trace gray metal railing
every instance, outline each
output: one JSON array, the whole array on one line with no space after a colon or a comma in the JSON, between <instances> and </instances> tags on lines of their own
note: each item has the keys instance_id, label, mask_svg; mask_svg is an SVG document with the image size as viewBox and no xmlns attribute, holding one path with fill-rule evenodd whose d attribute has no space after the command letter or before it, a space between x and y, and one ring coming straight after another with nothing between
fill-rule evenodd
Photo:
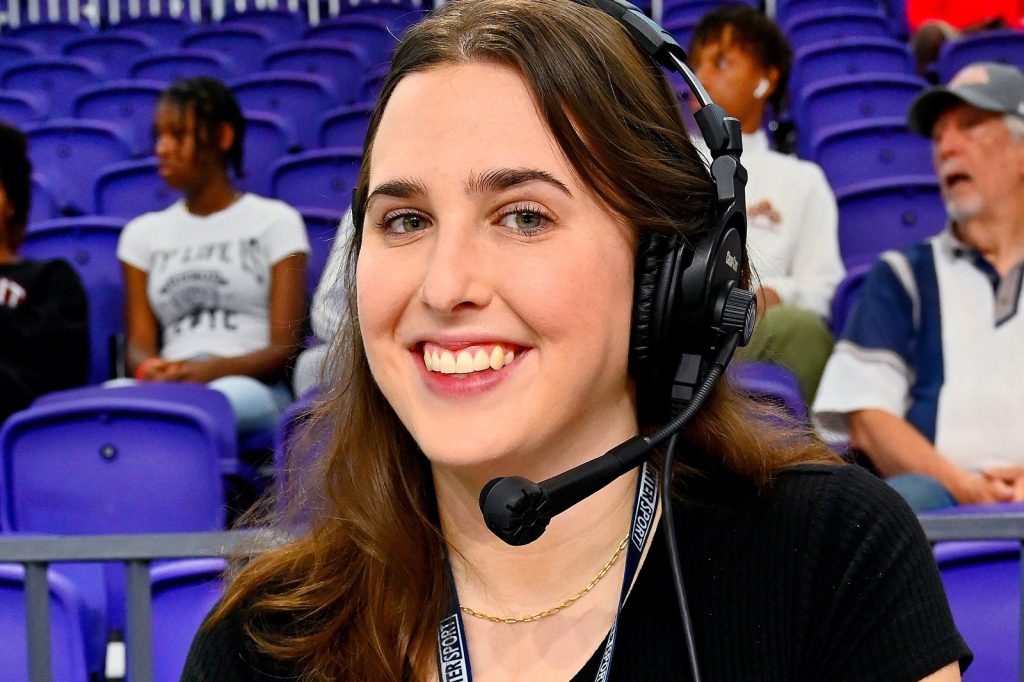
<instances>
[{"instance_id":1,"label":"gray metal railing","mask_svg":"<svg viewBox=\"0 0 1024 682\"><path fill-rule=\"evenodd\" d=\"M50 644L49 593L47 571L50 564L57 563L87 561L120 562L127 566L127 575L127 663L133 682L150 682L153 678L153 651L152 647L150 565L155 560L228 556L239 548L255 544L267 536L256 531L232 531L212 533L180 533L77 536L0 536L0 563L21 563L25 569L26 623L28 646L29 678L31 682L50 682L52 666Z\"/></svg>"},{"instance_id":2,"label":"gray metal railing","mask_svg":"<svg viewBox=\"0 0 1024 682\"><path fill-rule=\"evenodd\" d=\"M272 540L259 531L233 531L216 533L82 536L0 536L0 562L22 563L25 567L25 576L30 682L49 682L51 667L48 568L51 563L87 561L121 562L126 564L128 576L127 593L127 663L133 682L148 682L153 679L153 665L149 566L154 560L226 556L244 547L268 544ZM924 516L918 517L930 542L962 540L1015 540L1021 544L1020 577L1021 593L1019 681L1024 682L1024 514L966 514L950 516Z\"/></svg>"}]
</instances>

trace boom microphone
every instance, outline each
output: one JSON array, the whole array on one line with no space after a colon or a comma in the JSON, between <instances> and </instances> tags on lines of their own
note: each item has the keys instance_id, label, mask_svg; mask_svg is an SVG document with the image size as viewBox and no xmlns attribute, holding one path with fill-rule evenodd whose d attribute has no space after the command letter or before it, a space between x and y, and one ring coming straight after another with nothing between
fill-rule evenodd
<instances>
[{"instance_id":1,"label":"boom microphone","mask_svg":"<svg viewBox=\"0 0 1024 682\"><path fill-rule=\"evenodd\" d=\"M509 545L518 546L529 544L541 536L552 518L592 495L625 473L639 466L654 448L680 431L704 403L739 343L750 335L745 330L731 333L720 347L704 379L684 409L667 425L651 436L635 436L596 458L539 483L517 476L495 478L484 487L480 495L480 506L487 528Z\"/></svg>"}]
</instances>

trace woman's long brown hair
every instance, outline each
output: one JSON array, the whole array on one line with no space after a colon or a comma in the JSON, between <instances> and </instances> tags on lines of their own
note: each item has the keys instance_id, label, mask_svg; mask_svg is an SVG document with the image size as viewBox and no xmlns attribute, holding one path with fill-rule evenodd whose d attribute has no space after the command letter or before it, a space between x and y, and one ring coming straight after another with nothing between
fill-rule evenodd
<instances>
[{"instance_id":1,"label":"woman's long brown hair","mask_svg":"<svg viewBox=\"0 0 1024 682\"><path fill-rule=\"evenodd\" d=\"M455 0L409 30L397 48L367 135L366 153L355 196L356 231L347 254L346 282L352 316L341 328L332 353L330 389L319 404L310 433L328 433L324 452L311 467L293 466L288 523L302 523L304 533L286 545L257 554L237 572L210 624L240 609L249 634L264 653L293 665L303 679L395 682L420 677L434 665L436 629L449 599L444 549L429 465L371 377L357 323L354 273L360 247L361 209L366 199L374 139L384 109L396 85L407 75L445 65L482 61L510 66L522 74L559 146L584 184L638 229L688 234L705 227L713 213L714 189L707 169L692 145L668 80L634 45L618 23L600 11L565 0ZM684 449L763 488L775 472L796 463L836 461L822 446L793 430L768 428L764 409L722 383L683 435ZM674 473L699 476L701 467L692 460Z\"/></svg>"}]
</instances>

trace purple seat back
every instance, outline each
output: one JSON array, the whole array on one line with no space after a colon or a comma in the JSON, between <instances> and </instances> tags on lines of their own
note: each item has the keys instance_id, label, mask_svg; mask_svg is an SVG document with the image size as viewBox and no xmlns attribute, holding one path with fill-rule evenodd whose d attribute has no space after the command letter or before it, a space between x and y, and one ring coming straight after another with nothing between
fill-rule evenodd
<instances>
[{"instance_id":1,"label":"purple seat back","mask_svg":"<svg viewBox=\"0 0 1024 682\"><path fill-rule=\"evenodd\" d=\"M840 252L848 270L858 265L871 262L885 250L902 248L930 237L942 230L946 221L946 214L935 176L911 176L866 182L840 189L835 193L839 210L839 234Z\"/></svg>"},{"instance_id":2,"label":"purple seat back","mask_svg":"<svg viewBox=\"0 0 1024 682\"><path fill-rule=\"evenodd\" d=\"M309 490L311 486L318 483L315 476L308 476L312 463L321 455L326 444L327 436L318 432L313 434L307 427L311 412L317 400L317 393L315 389L301 397L287 409L279 420L275 435L274 456L275 485L279 502L285 502L292 495L301 490Z\"/></svg>"},{"instance_id":3,"label":"purple seat back","mask_svg":"<svg viewBox=\"0 0 1024 682\"><path fill-rule=\"evenodd\" d=\"M280 115L259 111L245 112L246 126L244 148L244 166L245 176L240 180L240 185L249 191L267 197L270 192L270 171L274 163L280 158L288 154L297 145L297 136L291 123Z\"/></svg>"},{"instance_id":4,"label":"purple seat back","mask_svg":"<svg viewBox=\"0 0 1024 682\"><path fill-rule=\"evenodd\" d=\"M21 128L39 122L47 116L47 108L44 100L28 92L9 90L0 91L0 119Z\"/></svg>"},{"instance_id":5,"label":"purple seat back","mask_svg":"<svg viewBox=\"0 0 1024 682\"><path fill-rule=\"evenodd\" d=\"M32 202L28 218L29 230L34 229L32 225L60 217L60 208L54 188L46 175L38 172L33 172L31 179Z\"/></svg>"},{"instance_id":6,"label":"purple seat back","mask_svg":"<svg viewBox=\"0 0 1024 682\"><path fill-rule=\"evenodd\" d=\"M284 44L270 51L264 59L263 68L268 71L296 72L318 75L330 80L340 103L350 103L359 99L367 62L367 52L355 43L336 40L315 39L308 39Z\"/></svg>"},{"instance_id":7,"label":"purple seat back","mask_svg":"<svg viewBox=\"0 0 1024 682\"><path fill-rule=\"evenodd\" d=\"M824 130L836 124L886 117L904 118L912 100L926 85L925 81L915 76L899 74L874 74L869 77L861 76L843 76L814 83L805 90L800 101L800 108L793 111L800 134L800 153L805 158L811 158L813 138Z\"/></svg>"},{"instance_id":8,"label":"purple seat back","mask_svg":"<svg viewBox=\"0 0 1024 682\"><path fill-rule=\"evenodd\" d=\"M1004 29L965 34L955 40L945 43L940 53L937 65L939 82L948 83L958 71L969 64L983 61L1010 64L1024 71L1024 31L1012 29Z\"/></svg>"},{"instance_id":9,"label":"purple seat back","mask_svg":"<svg viewBox=\"0 0 1024 682\"><path fill-rule=\"evenodd\" d=\"M131 142L120 126L110 122L98 120L55 119L45 123L27 127L25 133L29 142L29 154L34 167L44 171L52 183L64 212L69 215L89 215L93 213L93 186L103 167L112 164L129 160L132 154Z\"/></svg>"},{"instance_id":10,"label":"purple seat back","mask_svg":"<svg viewBox=\"0 0 1024 682\"><path fill-rule=\"evenodd\" d=\"M362 157L360 148L327 148L293 155L282 159L272 167L272 195L302 210L312 208L324 209L343 213L351 204L351 194L356 182Z\"/></svg>"},{"instance_id":11,"label":"purple seat back","mask_svg":"<svg viewBox=\"0 0 1024 682\"><path fill-rule=\"evenodd\" d=\"M225 521L224 498L220 467L222 437L208 412L196 407L113 394L33 406L9 418L0 434L0 464L3 470L0 491L0 517L5 528L22 532L41 532L73 535L80 534L212 531L222 529Z\"/></svg>"},{"instance_id":12,"label":"purple seat back","mask_svg":"<svg viewBox=\"0 0 1024 682\"><path fill-rule=\"evenodd\" d=\"M111 31L98 34L85 36L71 41L64 45L63 52L66 56L87 58L101 64L104 68L108 77L115 78L123 78L128 75L127 66L134 59L156 47L156 42L145 34L137 31Z\"/></svg>"},{"instance_id":13,"label":"purple seat back","mask_svg":"<svg viewBox=\"0 0 1024 682\"><path fill-rule=\"evenodd\" d=\"M50 598L51 648L52 676L48 678L56 682L88 682L89 676L87 671L83 633L82 608L74 587L65 577L51 570L48 575ZM12 682L29 682L26 630L24 570L21 565L0 564L0 659L3 665L3 679Z\"/></svg>"},{"instance_id":14,"label":"purple seat back","mask_svg":"<svg viewBox=\"0 0 1024 682\"><path fill-rule=\"evenodd\" d=\"M0 77L0 84L5 89L28 91L40 97L46 97L50 117L72 116L71 104L76 93L88 87L98 84L104 75L102 67L92 60L74 57L50 56L34 58L18 61L4 68Z\"/></svg>"},{"instance_id":15,"label":"purple seat back","mask_svg":"<svg viewBox=\"0 0 1024 682\"><path fill-rule=\"evenodd\" d=\"M26 40L21 40L8 36L4 36L0 41L0 64L7 65L19 60L40 56L44 54L44 51L40 45L34 42Z\"/></svg>"},{"instance_id":16,"label":"purple seat back","mask_svg":"<svg viewBox=\"0 0 1024 682\"><path fill-rule=\"evenodd\" d=\"M230 26L215 25L199 27L182 38L180 47L213 50L230 56L246 71L258 69L264 55L274 42L274 35L265 29L246 25L236 25Z\"/></svg>"},{"instance_id":17,"label":"purple seat back","mask_svg":"<svg viewBox=\"0 0 1024 682\"><path fill-rule=\"evenodd\" d=\"M316 124L325 112L338 103L333 83L330 79L314 74L294 72L267 72L237 79L231 82L231 88L244 112L265 112L279 116L286 121L298 136L298 143L305 148L316 146Z\"/></svg>"},{"instance_id":18,"label":"purple seat back","mask_svg":"<svg viewBox=\"0 0 1024 682\"><path fill-rule=\"evenodd\" d=\"M37 259L64 258L70 263L80 277L88 299L90 356L89 382L94 384L111 378L113 361L113 338L123 333L123 285L119 262L116 255L117 242L124 222L120 219L97 217L59 219L31 224L22 247L23 257Z\"/></svg>"},{"instance_id":19,"label":"purple seat back","mask_svg":"<svg viewBox=\"0 0 1024 682\"><path fill-rule=\"evenodd\" d=\"M141 56L132 62L129 68L131 78L157 81L169 84L181 79L205 76L222 80L227 80L238 74L240 70L236 62L226 55L212 50L193 48L168 48Z\"/></svg>"},{"instance_id":20,"label":"purple seat back","mask_svg":"<svg viewBox=\"0 0 1024 682\"><path fill-rule=\"evenodd\" d=\"M178 46L181 38L185 34L192 28L191 22L183 18L174 18L170 16L143 16L135 18L127 18L127 11L122 11L122 21L116 25L118 30L129 30L144 34L157 43L160 47L173 48Z\"/></svg>"},{"instance_id":21,"label":"purple seat back","mask_svg":"<svg viewBox=\"0 0 1024 682\"><path fill-rule=\"evenodd\" d=\"M222 575L227 567L227 562L219 558L205 558L164 563L151 569L153 657L154 682L176 682L180 679L192 640L206 616L222 595L223 589ZM130 668L125 680L133 680Z\"/></svg>"},{"instance_id":22,"label":"purple seat back","mask_svg":"<svg viewBox=\"0 0 1024 682\"><path fill-rule=\"evenodd\" d=\"M74 115L78 118L100 120L118 125L128 135L133 155L139 155L153 153L153 136L152 132L155 108L165 85L157 81L123 80L108 82L100 86L89 88L79 93L74 102Z\"/></svg>"},{"instance_id":23,"label":"purple seat back","mask_svg":"<svg viewBox=\"0 0 1024 682\"><path fill-rule=\"evenodd\" d=\"M124 162L107 166L96 181L94 189L96 211L103 215L129 220L148 212L163 210L180 198L178 192L170 188L158 174L156 158L150 157L141 160Z\"/></svg>"},{"instance_id":24,"label":"purple seat back","mask_svg":"<svg viewBox=\"0 0 1024 682\"><path fill-rule=\"evenodd\" d=\"M790 88L795 105L799 106L803 91L812 83L836 77L880 73L913 74L913 59L908 47L894 39L874 38L854 38L834 41L821 42L805 46L795 52Z\"/></svg>"},{"instance_id":25,"label":"purple seat back","mask_svg":"<svg viewBox=\"0 0 1024 682\"><path fill-rule=\"evenodd\" d=\"M822 168L834 191L865 181L900 176L923 176L934 175L930 143L927 139L910 131L907 127L903 118L886 118L851 122L826 128L813 141L813 158Z\"/></svg>"},{"instance_id":26,"label":"purple seat back","mask_svg":"<svg viewBox=\"0 0 1024 682\"><path fill-rule=\"evenodd\" d=\"M220 24L226 27L254 27L269 32L273 37L273 42L278 43L298 39L301 35L303 23L300 16L296 13L283 9L268 9L264 10L253 10L240 13L231 12L221 19ZM227 3L230 11L232 3Z\"/></svg>"},{"instance_id":27,"label":"purple seat back","mask_svg":"<svg viewBox=\"0 0 1024 682\"><path fill-rule=\"evenodd\" d=\"M833 41L851 38L893 38L892 30L886 18L877 7L875 9L846 7L822 9L801 13L786 24L783 30L794 49L822 41Z\"/></svg>"},{"instance_id":28,"label":"purple seat back","mask_svg":"<svg viewBox=\"0 0 1024 682\"><path fill-rule=\"evenodd\" d=\"M343 147L362 148L363 146L373 107L372 103L364 102L332 109L325 114L319 123L319 147Z\"/></svg>"},{"instance_id":29,"label":"purple seat back","mask_svg":"<svg viewBox=\"0 0 1024 682\"><path fill-rule=\"evenodd\" d=\"M798 383L794 374L784 367L770 363L739 361L731 369L732 380L740 391L759 399L774 403L784 408L797 420L803 422L807 417L807 407L801 396Z\"/></svg>"},{"instance_id":30,"label":"purple seat back","mask_svg":"<svg viewBox=\"0 0 1024 682\"><path fill-rule=\"evenodd\" d=\"M808 13L814 13L822 8L822 0L779 0L776 7L776 21L782 26L786 26ZM828 6L835 10L844 9L878 11L879 4L877 0L830 0Z\"/></svg>"},{"instance_id":31,"label":"purple seat back","mask_svg":"<svg viewBox=\"0 0 1024 682\"><path fill-rule=\"evenodd\" d=\"M74 24L62 21L51 22L51 21L33 24L26 24L10 30L9 35L17 39L36 43L42 50L56 53L67 43L90 33L91 29L82 24Z\"/></svg>"},{"instance_id":32,"label":"purple seat back","mask_svg":"<svg viewBox=\"0 0 1024 682\"><path fill-rule=\"evenodd\" d=\"M364 15L347 15L330 19L306 30L303 37L303 41L338 41L357 46L363 50L365 66L375 66L388 62L394 48L398 43L398 38L388 30L388 20Z\"/></svg>"}]
</instances>

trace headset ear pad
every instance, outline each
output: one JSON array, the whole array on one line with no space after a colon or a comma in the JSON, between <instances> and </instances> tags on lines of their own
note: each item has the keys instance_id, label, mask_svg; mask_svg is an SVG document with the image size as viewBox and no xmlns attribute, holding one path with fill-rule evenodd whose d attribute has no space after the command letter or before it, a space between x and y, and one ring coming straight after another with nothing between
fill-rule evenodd
<instances>
[{"instance_id":1,"label":"headset ear pad","mask_svg":"<svg viewBox=\"0 0 1024 682\"><path fill-rule=\"evenodd\" d=\"M666 349L662 348L664 338L669 289L678 252L668 236L652 232L645 232L639 237L634 277L634 294L630 348L629 369L636 383L638 396L649 395L657 384L662 355Z\"/></svg>"}]
</instances>

